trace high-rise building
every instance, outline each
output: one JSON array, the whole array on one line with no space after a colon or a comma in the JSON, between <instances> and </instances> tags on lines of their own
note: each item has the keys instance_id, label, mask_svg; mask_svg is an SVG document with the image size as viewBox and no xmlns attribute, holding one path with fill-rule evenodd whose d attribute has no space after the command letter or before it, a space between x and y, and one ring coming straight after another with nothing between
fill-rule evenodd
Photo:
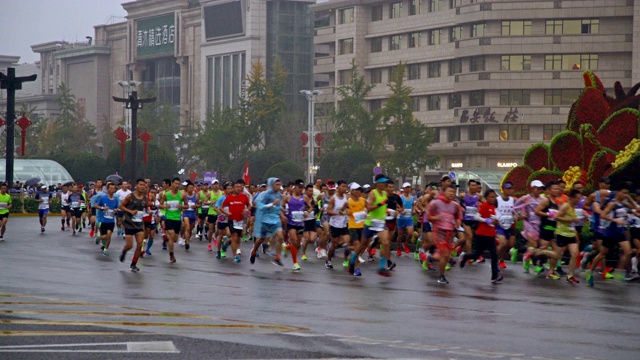
<instances>
[{"instance_id":1,"label":"high-rise building","mask_svg":"<svg viewBox=\"0 0 640 360\"><path fill-rule=\"evenodd\" d=\"M337 102L334 88L350 81L352 59L368 82L376 85L367 100L371 112L381 107L390 93L386 85L392 68L401 61L407 64L406 84L413 87L412 102L415 117L435 130L435 139L429 151L440 156L440 170L473 169L506 170L519 164L526 149L534 143L549 140L557 133L564 130L570 106L583 88L582 69L592 69L609 89L618 80L626 89L640 79L640 60L637 52L640 27L640 0L538 0L534 1L434 0L408 0L386 1L334 0L312 6L315 16L315 51L314 65L315 87L325 93L318 102Z\"/></svg>"}]
</instances>

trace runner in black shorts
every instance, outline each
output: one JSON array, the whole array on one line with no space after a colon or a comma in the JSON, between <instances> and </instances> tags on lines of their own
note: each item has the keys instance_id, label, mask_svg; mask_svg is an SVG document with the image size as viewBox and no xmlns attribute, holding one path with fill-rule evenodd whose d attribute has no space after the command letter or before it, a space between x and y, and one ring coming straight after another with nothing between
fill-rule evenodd
<instances>
[{"instance_id":1,"label":"runner in black shorts","mask_svg":"<svg viewBox=\"0 0 640 360\"><path fill-rule=\"evenodd\" d=\"M135 191L128 195L119 207L125 214L123 222L126 243L120 256L120 262L124 262L127 250L132 249L134 237L136 241L136 245L133 258L130 267L131 271L138 272L137 261L141 254L144 238L144 227L143 220L147 211L148 203L146 194L147 190L147 185L144 179L137 179Z\"/></svg>"}]
</instances>

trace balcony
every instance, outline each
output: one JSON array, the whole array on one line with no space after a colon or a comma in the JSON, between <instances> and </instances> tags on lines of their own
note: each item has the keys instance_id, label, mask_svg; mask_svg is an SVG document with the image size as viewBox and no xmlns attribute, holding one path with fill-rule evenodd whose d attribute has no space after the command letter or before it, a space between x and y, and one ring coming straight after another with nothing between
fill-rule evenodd
<instances>
[{"instance_id":1,"label":"balcony","mask_svg":"<svg viewBox=\"0 0 640 360\"><path fill-rule=\"evenodd\" d=\"M335 56L328 56L326 57L314 58L314 69L313 67L314 74L330 73L334 73L335 69Z\"/></svg>"},{"instance_id":2,"label":"balcony","mask_svg":"<svg viewBox=\"0 0 640 360\"><path fill-rule=\"evenodd\" d=\"M317 28L314 31L314 44L334 43L336 39L335 32L335 26L327 26L329 27Z\"/></svg>"}]
</instances>

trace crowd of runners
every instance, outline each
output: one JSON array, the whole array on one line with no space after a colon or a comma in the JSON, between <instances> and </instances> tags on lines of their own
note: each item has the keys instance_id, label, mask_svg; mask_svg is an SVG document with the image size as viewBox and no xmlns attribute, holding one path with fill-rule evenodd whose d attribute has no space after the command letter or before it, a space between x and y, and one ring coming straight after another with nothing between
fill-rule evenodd
<instances>
[{"instance_id":1,"label":"crowd of runners","mask_svg":"<svg viewBox=\"0 0 640 360\"><path fill-rule=\"evenodd\" d=\"M584 184L577 182L569 189L563 181L531 182L528 195L515 198L512 183L503 183L500 190L486 189L476 179L457 187L448 177L428 185L417 196L411 184L405 182L397 192L393 181L384 175L376 175L373 185L317 179L313 185L300 180L284 184L275 177L260 185L245 184L242 180L221 183L217 180L195 183L174 178L153 185L149 179L137 179L134 183L97 180L85 188L72 183L54 196L44 185L38 194L40 231L45 233L51 197L58 197L61 205L60 229L74 234L87 229L104 256L109 256L113 235L125 238L124 247L117 252L121 262L125 261L129 250L133 252L130 269L137 273L139 259L156 253L153 242L159 240L171 263L176 263L176 247L191 252L191 241L207 241L207 251L216 253L216 259L232 258L236 264L242 261L241 242L252 242L249 260L252 265L260 255L268 257L274 265L283 266L283 257L290 257L293 271L301 271L300 262L307 261L309 250L330 270L341 265L353 276L362 276L361 264L377 261L377 275L390 276L397 266L392 257L411 256L426 270L437 271L439 284L447 284L446 273L451 267L485 262L484 255L489 254L491 266L491 283L503 281L501 270L520 262L524 271L555 280L563 277L571 284L580 283L575 273L582 268L588 285L593 286L595 277L628 281L638 279L637 264L640 257L640 191L630 192L632 184L622 183L612 192L608 178L600 179L598 190L586 196L582 194ZM0 189L0 241L4 239L11 199L4 184ZM518 231L524 241L515 242ZM616 264L615 269L606 264Z\"/></svg>"}]
</instances>

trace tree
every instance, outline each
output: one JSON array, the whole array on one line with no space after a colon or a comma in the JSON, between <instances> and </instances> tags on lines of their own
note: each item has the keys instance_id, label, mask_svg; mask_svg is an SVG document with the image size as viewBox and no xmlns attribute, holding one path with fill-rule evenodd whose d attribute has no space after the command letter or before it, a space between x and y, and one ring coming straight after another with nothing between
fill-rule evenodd
<instances>
[{"instance_id":1,"label":"tree","mask_svg":"<svg viewBox=\"0 0 640 360\"><path fill-rule=\"evenodd\" d=\"M391 78L387 85L391 93L382 111L383 120L385 125L385 134L393 146L394 151L386 153L385 160L385 167L390 176L401 177L404 182L407 176L416 175L428 165L434 163L436 159L428 154L428 148L433 138L432 130L425 125L416 120L411 109L411 96L412 88L404 84L406 66L401 61L398 66L393 69Z\"/></svg>"},{"instance_id":2,"label":"tree","mask_svg":"<svg viewBox=\"0 0 640 360\"><path fill-rule=\"evenodd\" d=\"M265 172L264 177L266 178L275 177L280 179L284 182L292 181L298 179L302 179L304 176L304 171L295 163L291 161L283 161L285 162L280 162L273 165Z\"/></svg>"},{"instance_id":3,"label":"tree","mask_svg":"<svg viewBox=\"0 0 640 360\"><path fill-rule=\"evenodd\" d=\"M103 179L110 174L108 171L108 167L105 159L95 154L83 152L78 154L68 155L62 158L56 158L55 160L61 164L70 174L76 183L85 183L99 178Z\"/></svg>"},{"instance_id":4,"label":"tree","mask_svg":"<svg viewBox=\"0 0 640 360\"><path fill-rule=\"evenodd\" d=\"M368 173L371 174L373 168L376 164L375 158L371 151L365 149L359 145L354 145L351 147L332 151L322 158L318 175L321 177L326 178L330 177L335 180L353 180L351 176L355 169L361 166L368 168Z\"/></svg>"},{"instance_id":5,"label":"tree","mask_svg":"<svg viewBox=\"0 0 640 360\"><path fill-rule=\"evenodd\" d=\"M137 167L136 173L138 177L150 178L156 181L166 178L176 176L179 169L176 154L170 149L153 144L153 140L149 145L148 150L148 163L144 165L143 149L142 145L137 147L136 167ZM135 179L130 179L130 168L128 160L125 157L125 163L121 163L121 158L120 147L111 149L107 157L103 172L108 175L117 172L124 178L130 180L135 181ZM126 143L125 154L131 154L131 141Z\"/></svg>"}]
</instances>

